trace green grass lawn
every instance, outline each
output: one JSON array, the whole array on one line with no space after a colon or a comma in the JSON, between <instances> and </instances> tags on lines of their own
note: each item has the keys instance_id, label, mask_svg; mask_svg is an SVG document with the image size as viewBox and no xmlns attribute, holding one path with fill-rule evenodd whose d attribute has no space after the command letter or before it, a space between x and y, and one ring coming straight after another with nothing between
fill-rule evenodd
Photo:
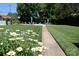
<instances>
[{"instance_id":1,"label":"green grass lawn","mask_svg":"<svg viewBox=\"0 0 79 59\"><path fill-rule=\"evenodd\" d=\"M42 46L41 48L42 44L42 41L41 43L42 39L42 26L38 26L26 25L8 25L6 26L0 26L0 56L5 56L6 55L15 56L13 55L18 56L37 56L42 54Z\"/></svg>"},{"instance_id":2,"label":"green grass lawn","mask_svg":"<svg viewBox=\"0 0 79 59\"><path fill-rule=\"evenodd\" d=\"M63 49L67 56L68 55L75 56L79 56L79 49L73 44L75 43L79 43L79 27L72 26L62 25L49 25L48 28L49 32L53 35L56 40L60 45Z\"/></svg>"}]
</instances>

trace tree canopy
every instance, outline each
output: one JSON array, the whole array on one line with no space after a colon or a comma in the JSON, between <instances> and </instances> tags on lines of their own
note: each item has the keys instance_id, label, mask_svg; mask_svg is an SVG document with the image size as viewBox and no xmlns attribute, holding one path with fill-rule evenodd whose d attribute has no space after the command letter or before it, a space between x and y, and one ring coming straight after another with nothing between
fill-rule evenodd
<instances>
[{"instance_id":1,"label":"tree canopy","mask_svg":"<svg viewBox=\"0 0 79 59\"><path fill-rule=\"evenodd\" d=\"M47 3L21 3L17 4L17 10L19 17L20 15L20 20L19 18L20 22L25 23L23 22L27 22L27 23L31 21L31 16L33 19L33 21L37 23L38 22L43 22L43 23L48 20L47 19L49 19L49 21L53 22L58 20L59 21L61 19L65 19L65 18L79 13L79 8L74 6L76 5L74 4L70 4L66 3L68 4L62 3L64 4L60 3L49 3L51 4Z\"/></svg>"},{"instance_id":2,"label":"tree canopy","mask_svg":"<svg viewBox=\"0 0 79 59\"><path fill-rule=\"evenodd\" d=\"M8 13L8 16L12 17L11 18L12 23L18 23L19 22L18 19L18 14L16 13Z\"/></svg>"}]
</instances>

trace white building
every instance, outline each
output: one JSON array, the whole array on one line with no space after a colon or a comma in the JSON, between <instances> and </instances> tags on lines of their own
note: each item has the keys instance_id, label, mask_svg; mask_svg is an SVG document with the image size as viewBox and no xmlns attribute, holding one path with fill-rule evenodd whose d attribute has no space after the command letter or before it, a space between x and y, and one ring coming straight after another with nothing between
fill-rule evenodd
<instances>
[{"instance_id":1,"label":"white building","mask_svg":"<svg viewBox=\"0 0 79 59\"><path fill-rule=\"evenodd\" d=\"M10 22L11 17L9 16L0 14L0 25L5 25L9 23L7 22Z\"/></svg>"}]
</instances>

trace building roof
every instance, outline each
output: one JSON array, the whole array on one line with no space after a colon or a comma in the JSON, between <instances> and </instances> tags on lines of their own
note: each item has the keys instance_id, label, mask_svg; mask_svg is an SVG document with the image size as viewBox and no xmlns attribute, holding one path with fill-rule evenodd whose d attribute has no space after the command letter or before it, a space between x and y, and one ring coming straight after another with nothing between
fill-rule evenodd
<instances>
[{"instance_id":1,"label":"building roof","mask_svg":"<svg viewBox=\"0 0 79 59\"><path fill-rule=\"evenodd\" d=\"M11 19L11 17L3 14L0 14L0 15L4 20Z\"/></svg>"}]
</instances>

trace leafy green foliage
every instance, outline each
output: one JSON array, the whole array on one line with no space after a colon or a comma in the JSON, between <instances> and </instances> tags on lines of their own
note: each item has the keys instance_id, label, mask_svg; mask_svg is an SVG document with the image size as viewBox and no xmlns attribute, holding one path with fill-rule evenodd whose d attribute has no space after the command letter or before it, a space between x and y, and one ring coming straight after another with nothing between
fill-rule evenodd
<instances>
[{"instance_id":1,"label":"leafy green foliage","mask_svg":"<svg viewBox=\"0 0 79 59\"><path fill-rule=\"evenodd\" d=\"M34 22L42 22L42 20L44 24L45 20L46 22L48 18L49 19L51 23L51 21L55 22L53 21L59 21L61 19L65 19L63 18L71 16L71 14L74 14L79 12L79 11L78 7L76 7L72 4L66 4L62 3L64 4L58 3L49 3L51 4L47 3L39 3L41 4L37 3L39 4L35 3L36 4L28 3L25 3L21 4L17 4L17 10L18 14L20 17L20 21L23 22L31 22L31 17L32 17ZM39 16L38 17L38 15L39 15Z\"/></svg>"},{"instance_id":2,"label":"leafy green foliage","mask_svg":"<svg viewBox=\"0 0 79 59\"><path fill-rule=\"evenodd\" d=\"M8 16L12 17L11 18L12 23L19 23L18 16L18 14L16 13L8 13Z\"/></svg>"}]
</instances>

